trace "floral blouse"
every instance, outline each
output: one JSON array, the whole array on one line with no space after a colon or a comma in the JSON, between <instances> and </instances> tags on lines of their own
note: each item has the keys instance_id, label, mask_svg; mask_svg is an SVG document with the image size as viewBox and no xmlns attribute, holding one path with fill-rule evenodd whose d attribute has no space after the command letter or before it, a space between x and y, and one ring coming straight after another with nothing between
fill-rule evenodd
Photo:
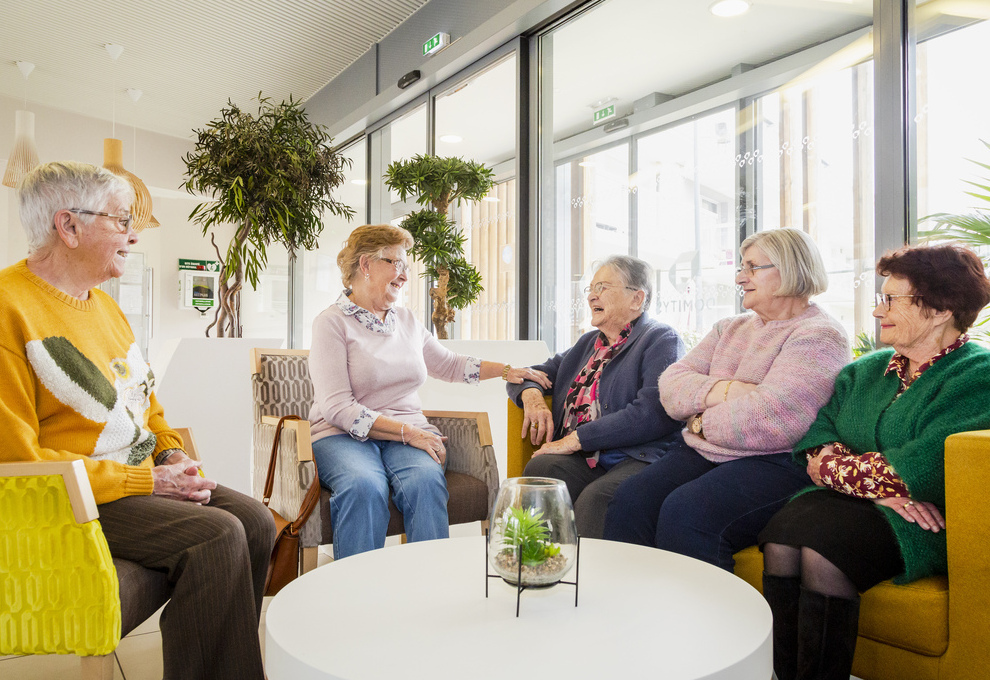
<instances>
[{"instance_id":1,"label":"floral blouse","mask_svg":"<svg viewBox=\"0 0 990 680\"><path fill-rule=\"evenodd\" d=\"M605 333L600 333L594 345L594 351L587 364L574 380L565 398L563 420L563 426L566 433L572 432L581 424L599 418L598 387L602 371L627 341L634 323L629 323L620 333L614 344L608 345ZM588 465L593 468L597 466L599 451L588 457Z\"/></svg>"},{"instance_id":2,"label":"floral blouse","mask_svg":"<svg viewBox=\"0 0 990 680\"><path fill-rule=\"evenodd\" d=\"M907 486L882 454L878 452L856 454L847 446L838 441L815 448L808 452L809 459L817 455L828 446L833 446L833 452L822 456L819 460L819 475L824 486L854 497L869 499L910 496ZM897 396L901 395L915 380L938 360L969 341L969 336L964 334L956 341L923 363L913 374L909 374L909 358L895 353L888 364L885 375L894 371L900 380Z\"/></svg>"}]
</instances>

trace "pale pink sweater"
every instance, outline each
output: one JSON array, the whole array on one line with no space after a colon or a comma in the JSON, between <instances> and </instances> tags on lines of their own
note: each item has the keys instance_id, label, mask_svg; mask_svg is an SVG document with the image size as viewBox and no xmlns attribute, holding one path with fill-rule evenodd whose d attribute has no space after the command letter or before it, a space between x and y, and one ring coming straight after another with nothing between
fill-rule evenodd
<instances>
[{"instance_id":1,"label":"pale pink sweater","mask_svg":"<svg viewBox=\"0 0 990 680\"><path fill-rule=\"evenodd\" d=\"M314 389L314 402L309 416L314 441L330 435L347 433L359 440L365 440L372 423L379 414L417 427L437 431L425 418L417 391L425 382L427 375L450 382L460 381L478 383L478 360L453 353L441 345L407 308L393 308L394 327L387 333L376 331L361 319L342 310L341 305L348 306L347 298L343 296L338 302L322 312L314 321L309 366Z\"/></svg>"},{"instance_id":2,"label":"pale pink sweater","mask_svg":"<svg viewBox=\"0 0 990 680\"><path fill-rule=\"evenodd\" d=\"M787 452L806 433L820 409L831 397L836 376L851 357L848 339L842 326L814 303L804 313L791 319L765 323L753 312L721 320L705 338L682 359L669 367L659 378L660 401L669 415L682 421L701 411L704 439L684 429L684 441L709 461L720 463L747 456ZM719 380L738 380L760 385L757 389L742 397L705 409L705 398Z\"/></svg>"}]
</instances>

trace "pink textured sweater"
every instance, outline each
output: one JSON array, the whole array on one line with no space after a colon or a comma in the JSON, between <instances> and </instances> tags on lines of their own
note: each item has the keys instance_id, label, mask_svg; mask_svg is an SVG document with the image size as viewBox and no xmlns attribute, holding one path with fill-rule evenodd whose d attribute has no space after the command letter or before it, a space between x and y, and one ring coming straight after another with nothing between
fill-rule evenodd
<instances>
[{"instance_id":1,"label":"pink textured sweater","mask_svg":"<svg viewBox=\"0 0 990 680\"><path fill-rule=\"evenodd\" d=\"M787 452L806 433L820 409L831 397L836 376L851 357L848 339L842 326L814 303L805 312L791 319L765 323L755 314L749 313L721 320L703 340L681 360L670 366L659 378L660 401L669 415L682 421L701 411L704 439L684 429L684 441L709 461L720 463L747 456ZM757 389L742 397L705 409L705 399L715 383L722 380L738 380L760 385Z\"/></svg>"},{"instance_id":2,"label":"pink textured sweater","mask_svg":"<svg viewBox=\"0 0 990 680\"><path fill-rule=\"evenodd\" d=\"M375 321L370 313L351 304L344 295L339 301L321 313L314 321L309 366L314 388L314 401L310 414L313 441L331 435L346 433L359 440L365 440L374 421L380 414L436 433L425 417L417 391L425 382L427 375L450 382L461 381L477 384L479 360L455 354L439 343L408 309L394 307L386 324Z\"/></svg>"}]
</instances>

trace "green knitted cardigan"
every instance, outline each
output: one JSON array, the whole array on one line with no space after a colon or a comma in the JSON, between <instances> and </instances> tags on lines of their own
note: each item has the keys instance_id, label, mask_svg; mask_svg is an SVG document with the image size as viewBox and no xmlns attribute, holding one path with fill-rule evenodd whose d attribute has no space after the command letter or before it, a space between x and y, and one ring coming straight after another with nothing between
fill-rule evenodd
<instances>
[{"instance_id":1,"label":"green knitted cardigan","mask_svg":"<svg viewBox=\"0 0 990 680\"><path fill-rule=\"evenodd\" d=\"M896 397L899 379L895 372L883 375L894 350L879 350L850 363L839 374L831 400L822 408L808 432L794 448L794 460L806 466L804 450L836 441L849 445L856 453L880 451L905 482L913 499L935 503L944 514L945 502L944 439L951 434L973 430L990 429L990 352L973 342L968 342L931 365L900 397ZM947 573L946 532L933 533L905 520L890 508L879 506L893 528L905 565L905 571L893 580L898 583L906 583L928 575ZM802 492L821 490L816 487Z\"/></svg>"}]
</instances>

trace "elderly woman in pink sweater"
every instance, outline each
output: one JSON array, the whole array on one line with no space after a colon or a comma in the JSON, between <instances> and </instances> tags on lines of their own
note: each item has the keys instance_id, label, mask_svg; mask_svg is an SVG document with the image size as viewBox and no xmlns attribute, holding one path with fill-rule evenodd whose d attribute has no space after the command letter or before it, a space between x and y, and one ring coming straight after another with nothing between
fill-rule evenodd
<instances>
[{"instance_id":1,"label":"elderly woman in pink sweater","mask_svg":"<svg viewBox=\"0 0 990 680\"><path fill-rule=\"evenodd\" d=\"M832 394L835 377L851 356L844 328L809 299L827 289L827 276L815 243L802 231L787 228L756 233L741 244L742 263L735 280L743 292L742 305L750 312L720 321L694 349L663 373L659 379L660 401L670 416L686 421L682 447L672 447L665 456L622 484L617 490L607 512L605 538L653 546L694 557L732 571L734 552L754 544L761 529L794 493L812 483L805 469L793 462L790 452Z\"/></svg>"},{"instance_id":2,"label":"elderly woman in pink sweater","mask_svg":"<svg viewBox=\"0 0 990 680\"><path fill-rule=\"evenodd\" d=\"M314 401L309 418L312 424L313 453L321 483L332 492L330 501L336 559L384 546L389 517L388 502L390 494L403 516L407 537L411 542L448 537L447 492L443 470L446 456L443 435L425 419L417 391L428 375L445 381L474 383L497 376L516 384L528 379L549 388L551 383L543 372L454 354L442 346L408 309L394 306L408 280L406 251L414 242L407 230L389 225L367 225L354 229L336 260L346 289L337 301L315 319L309 363L314 390Z\"/></svg>"}]
</instances>

